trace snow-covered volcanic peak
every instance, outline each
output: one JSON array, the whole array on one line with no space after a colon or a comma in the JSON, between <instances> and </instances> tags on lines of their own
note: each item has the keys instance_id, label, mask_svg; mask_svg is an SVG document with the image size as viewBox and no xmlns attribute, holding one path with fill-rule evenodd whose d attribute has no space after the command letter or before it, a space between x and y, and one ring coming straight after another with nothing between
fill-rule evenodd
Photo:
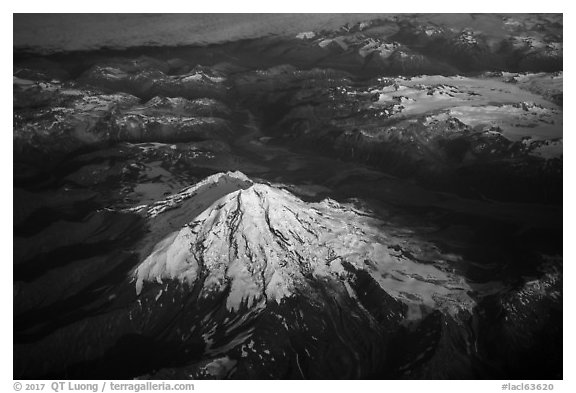
<instances>
[{"instance_id":1,"label":"snow-covered volcanic peak","mask_svg":"<svg viewBox=\"0 0 576 393\"><path fill-rule=\"evenodd\" d=\"M185 291L200 288L198 299L210 300L226 295L226 308L231 312L264 308L271 303L281 304L284 299L296 296L313 298L312 286L328 282L343 284L350 298L357 298L350 284L352 270L367 272L379 286L392 297L408 306L406 318L419 318L423 310L437 309L455 316L461 310L471 310L475 303L468 294L470 288L463 278L450 273L447 265L460 258L453 255L444 255L430 243L416 239L410 229L394 227L354 208L328 199L318 203L305 203L287 191L264 184L255 183L224 195L199 214L190 216L187 224L162 239L133 273L136 290L139 295L148 283L176 282ZM195 198L203 198L202 192L195 188L195 196L182 203L193 204ZM211 176L209 182L214 184L230 174ZM201 187L213 190L205 180ZM427 263L416 262L426 258Z\"/></svg>"}]
</instances>

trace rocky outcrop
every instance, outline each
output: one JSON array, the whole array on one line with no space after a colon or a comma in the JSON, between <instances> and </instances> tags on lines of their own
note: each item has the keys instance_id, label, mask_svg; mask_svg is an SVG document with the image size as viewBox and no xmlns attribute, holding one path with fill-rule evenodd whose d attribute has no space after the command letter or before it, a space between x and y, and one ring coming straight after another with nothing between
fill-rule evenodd
<instances>
[{"instance_id":1,"label":"rocky outcrop","mask_svg":"<svg viewBox=\"0 0 576 393\"><path fill-rule=\"evenodd\" d=\"M211 140L225 141L232 136L232 128L228 121L231 112L223 103L209 98L190 100L183 98L155 97L141 105L139 99L127 93L118 93L106 94L99 90L87 89L74 83L47 82L26 80L14 77L14 158L18 176L26 178L39 171L51 169L69 155L83 150L106 147L119 142L153 142L157 143L192 142ZM41 161L41 167L34 168Z\"/></svg>"},{"instance_id":2,"label":"rocky outcrop","mask_svg":"<svg viewBox=\"0 0 576 393\"><path fill-rule=\"evenodd\" d=\"M146 100L155 96L182 97L189 99L202 98L206 97L220 99L225 98L227 93L226 80L223 75L213 72L206 68L200 67L183 74L171 75L166 74L170 68L168 64L152 59L139 60L121 59L115 61L96 64L84 73L79 79L83 83L109 91L120 91L133 94Z\"/></svg>"},{"instance_id":3,"label":"rocky outcrop","mask_svg":"<svg viewBox=\"0 0 576 393\"><path fill-rule=\"evenodd\" d=\"M491 324L485 319L478 319L476 329L483 333L478 336L478 347L482 349L482 355L487 359L504 375L521 375L528 369L535 379L547 375L560 378L559 368L562 363L562 353L557 351L562 333L562 312L563 296L562 259L545 255L536 277L519 283L501 296L490 296L478 305L478 312L488 318L497 317ZM487 346L486 343L495 341L502 342L502 346ZM548 359L544 365L539 359Z\"/></svg>"},{"instance_id":4,"label":"rocky outcrop","mask_svg":"<svg viewBox=\"0 0 576 393\"><path fill-rule=\"evenodd\" d=\"M112 127L117 133L115 138L121 141L142 142L186 142L211 139L224 140L231 136L231 128L227 121L219 117L207 116L215 114L225 116L229 114L229 110L220 102L209 99L201 99L190 101L183 98L167 98L155 97L142 106L133 107L114 117Z\"/></svg>"},{"instance_id":5,"label":"rocky outcrop","mask_svg":"<svg viewBox=\"0 0 576 393\"><path fill-rule=\"evenodd\" d=\"M32 57L34 58L25 59L18 62L15 65L13 72L13 76L26 80L32 80L48 82L53 81L58 81L62 82L70 79L70 73L57 62L44 58L40 58Z\"/></svg>"},{"instance_id":6,"label":"rocky outcrop","mask_svg":"<svg viewBox=\"0 0 576 393\"><path fill-rule=\"evenodd\" d=\"M190 100L180 97L171 98L171 97L158 96L151 99L139 108L133 108L132 111L137 111L146 116L172 116L195 117L213 117L226 118L230 116L231 110L224 104L214 99L204 98Z\"/></svg>"},{"instance_id":7,"label":"rocky outcrop","mask_svg":"<svg viewBox=\"0 0 576 393\"><path fill-rule=\"evenodd\" d=\"M510 83L541 96L561 107L563 103L563 71L552 73L499 73L491 74L497 77L501 77L504 82Z\"/></svg>"},{"instance_id":8,"label":"rocky outcrop","mask_svg":"<svg viewBox=\"0 0 576 393\"><path fill-rule=\"evenodd\" d=\"M44 164L61 159L63 155L86 146L100 144L111 140L113 136L110 127L110 119L114 111L129 107L140 101L136 97L123 93L105 94L98 91L81 89L74 85L45 82L38 82L15 79L14 84L15 97L14 130L14 155L16 161L28 162L45 160Z\"/></svg>"},{"instance_id":9,"label":"rocky outcrop","mask_svg":"<svg viewBox=\"0 0 576 393\"><path fill-rule=\"evenodd\" d=\"M515 18L499 15L479 16L477 21L471 21L471 27L440 16L413 15L377 19L355 24L338 30L304 32L296 36L300 43L288 43L280 41L275 45L284 48L289 45L290 49L279 50L284 62L306 67L312 64L355 72L362 72L388 75L449 74L469 72L505 70L516 71L557 71L562 69L562 33L557 24L550 22L558 20L558 15L532 15ZM302 63L304 58L309 58L311 63Z\"/></svg>"},{"instance_id":10,"label":"rocky outcrop","mask_svg":"<svg viewBox=\"0 0 576 393\"><path fill-rule=\"evenodd\" d=\"M443 61L455 67L461 72L474 72L491 70L528 71L557 71L562 69L562 42L561 33L556 23L551 23L551 20L558 21L558 15L531 15L521 18L494 15L494 24L480 20L486 16L480 16L473 27L450 26L450 20L429 22L425 20L404 19L399 21L400 28L391 38L432 58ZM495 30L489 27L502 26Z\"/></svg>"}]
</instances>

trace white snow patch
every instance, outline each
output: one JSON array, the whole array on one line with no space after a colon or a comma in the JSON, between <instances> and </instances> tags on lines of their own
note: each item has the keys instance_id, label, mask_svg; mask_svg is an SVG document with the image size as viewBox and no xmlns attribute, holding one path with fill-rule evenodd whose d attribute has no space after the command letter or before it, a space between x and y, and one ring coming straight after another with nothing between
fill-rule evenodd
<instances>
[{"instance_id":1,"label":"white snow patch","mask_svg":"<svg viewBox=\"0 0 576 393\"><path fill-rule=\"evenodd\" d=\"M161 283L163 278L170 279L177 279L191 286L195 282L197 275L198 263L191 250L192 243L194 236L189 227L185 227L180 230L169 235L163 240L156 245L152 252L135 270L136 284L136 293L140 295L144 281L155 281Z\"/></svg>"},{"instance_id":2,"label":"white snow patch","mask_svg":"<svg viewBox=\"0 0 576 393\"><path fill-rule=\"evenodd\" d=\"M313 39L316 35L316 33L315 33L311 31L307 32L302 32L297 34L296 37L298 39Z\"/></svg>"},{"instance_id":3,"label":"white snow patch","mask_svg":"<svg viewBox=\"0 0 576 393\"><path fill-rule=\"evenodd\" d=\"M227 299L226 306L229 311L239 311L242 304L245 304L247 308L251 308L255 303L261 299L262 295L262 282L258 283L255 279L254 275L247 269L250 267L251 263L243 258L239 258L230 262L227 272L227 277L230 278L231 283L231 287L229 295Z\"/></svg>"},{"instance_id":4,"label":"white snow patch","mask_svg":"<svg viewBox=\"0 0 576 393\"><path fill-rule=\"evenodd\" d=\"M206 372L212 376L223 378L229 375L232 370L236 367L237 361L232 359L227 356L221 358L215 359L211 362L206 365L205 368Z\"/></svg>"}]
</instances>

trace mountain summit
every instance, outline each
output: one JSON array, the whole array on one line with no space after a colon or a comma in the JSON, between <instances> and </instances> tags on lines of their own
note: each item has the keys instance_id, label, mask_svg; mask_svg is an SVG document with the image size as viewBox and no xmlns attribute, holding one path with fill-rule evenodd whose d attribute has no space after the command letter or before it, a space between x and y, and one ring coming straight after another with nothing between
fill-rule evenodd
<instances>
[{"instance_id":1,"label":"mountain summit","mask_svg":"<svg viewBox=\"0 0 576 393\"><path fill-rule=\"evenodd\" d=\"M492 374L486 366L487 347L496 340L507 343L504 350L512 363L518 361L524 347L551 326L552 316L537 325L521 325L529 312L538 312L561 302L559 270L551 267L546 274L519 291L498 282L470 282L469 276L475 265L460 255L444 251L423 236L423 230L376 214L352 201L338 202L329 198L314 203L303 201L279 185L255 182L240 172L217 173L162 200L102 215L104 229L111 218L134 221L136 215L146 222L147 232L126 252L94 260L103 266L123 266L128 263L127 276L115 285L93 284L87 291L101 296L79 308L62 309L61 318L21 335L21 342L15 346L17 375L79 375L176 379L199 378L451 378ZM506 317L496 324L489 318L495 311ZM38 348L47 353L59 353L55 358L38 357ZM510 332L521 331L522 335L510 342ZM78 266L75 275L91 274ZM505 290L504 299L492 296ZM126 227L125 234L133 232L133 227ZM37 338L29 345L27 337Z\"/></svg>"},{"instance_id":2,"label":"mountain summit","mask_svg":"<svg viewBox=\"0 0 576 393\"><path fill-rule=\"evenodd\" d=\"M420 264L400 255L397 249L399 239L379 230L377 220L329 199L313 204L305 203L287 191L264 184L254 184L250 187L232 192L215 201L212 205L179 230L170 234L157 244L151 254L139 265L134 274L138 295L146 282L162 282L166 280L174 280L190 287L202 286L200 297L208 298L216 292L228 291L226 306L232 312L247 309L273 301L280 304L283 298L310 293L310 281L320 279L346 283L346 265L353 269L367 272L380 286L394 297L410 305L418 305L449 310L450 300L459 302L465 309L472 301L466 294L467 287L456 277L438 267ZM399 284L409 278L416 293L407 297ZM436 265L443 265L440 259Z\"/></svg>"},{"instance_id":3,"label":"mountain summit","mask_svg":"<svg viewBox=\"0 0 576 393\"><path fill-rule=\"evenodd\" d=\"M417 324L435 311L455 322L461 312L470 313L475 303L468 293L471 289L463 278L451 273L448 266L455 256L444 255L431 244L406 238L406 229L397 228L351 206L327 199L317 203L306 203L287 191L267 184L255 183L222 196L180 229L164 236L132 274L137 295L145 301L144 292L152 291L158 308L174 299L165 299L163 293L174 291L194 297L192 313L201 323L186 327L205 342L207 355L219 355L218 377L236 369L242 377L264 377L254 371L266 369L267 377L284 377L293 373L295 377L332 377L338 375L358 377L380 372L384 364L388 335L408 325ZM193 198L181 201L181 208L217 189L209 185L229 183L235 180L245 181L246 177L237 172L212 176L195 189ZM417 260L420 255L434 256L432 263L422 263ZM195 372L213 372L214 368L205 366ZM253 362L275 364L270 367L257 367ZM319 362L327 362L325 366L318 366ZM380 346L373 347L375 339Z\"/></svg>"}]
</instances>

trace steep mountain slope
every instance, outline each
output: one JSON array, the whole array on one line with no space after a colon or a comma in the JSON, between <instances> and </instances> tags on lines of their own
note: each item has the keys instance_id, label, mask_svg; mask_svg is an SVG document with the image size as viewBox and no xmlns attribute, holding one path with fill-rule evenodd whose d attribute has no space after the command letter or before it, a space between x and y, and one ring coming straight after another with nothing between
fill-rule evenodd
<instances>
[{"instance_id":1,"label":"steep mountain slope","mask_svg":"<svg viewBox=\"0 0 576 393\"><path fill-rule=\"evenodd\" d=\"M82 307L82 319L73 311L66 312L51 326L40 323L34 329L20 332L20 343L15 347L16 375L74 375L169 378L358 378L418 375L429 377L472 377L489 374L474 343L482 333L472 327L484 320L474 312L482 298L501 292L506 286L497 282L470 283L460 272L474 267L457 255L441 251L436 245L421 238L414 229L378 219L372 213L328 199L314 203L306 203L285 190L252 181L239 172L214 175L162 201L129 209L122 214L146 216L149 230L131 247L139 262L119 285L107 287L100 297ZM43 286L33 282L19 287L28 309L35 308L25 291ZM42 310L53 300L36 298ZM492 335L505 334L509 324L505 323ZM120 362L132 362L131 366L113 371ZM557 293L545 297L554 303L561 299ZM85 262L97 268L103 261ZM544 320L533 335L549 324Z\"/></svg>"}]
</instances>

